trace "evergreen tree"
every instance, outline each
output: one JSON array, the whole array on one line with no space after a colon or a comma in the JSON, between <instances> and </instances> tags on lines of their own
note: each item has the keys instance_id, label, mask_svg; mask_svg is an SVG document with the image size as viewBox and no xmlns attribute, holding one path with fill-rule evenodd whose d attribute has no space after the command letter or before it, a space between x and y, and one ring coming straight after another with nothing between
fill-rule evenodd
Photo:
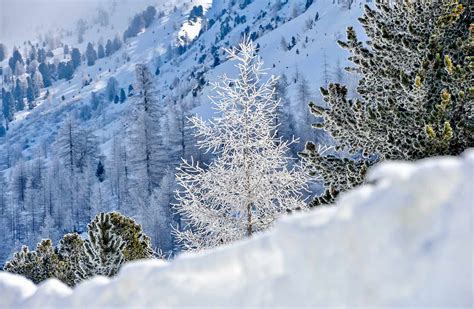
<instances>
[{"instance_id":1,"label":"evergreen tree","mask_svg":"<svg viewBox=\"0 0 474 309\"><path fill-rule=\"evenodd\" d=\"M237 49L229 50L230 59L238 61L239 77L233 80L223 75L222 82L215 85L219 96L213 100L220 115L209 124L196 117L191 120L195 128L199 147L212 152L218 156L206 169L191 161L182 164L176 177L179 187L176 209L190 224L190 229L175 232L177 239L187 250L197 250L214 247L249 236L270 227L276 218L286 213L305 208L305 204L301 198L301 192L305 187L308 178L300 168L288 169L291 160L287 157L288 143L274 136L277 129L275 122L276 112L279 102L273 98L276 78L272 77L265 83L260 83L263 72L263 62L255 55L256 46L250 41L246 41Z\"/></svg>"},{"instance_id":2,"label":"evergreen tree","mask_svg":"<svg viewBox=\"0 0 474 309\"><path fill-rule=\"evenodd\" d=\"M50 70L48 66L48 65L43 62L42 61L38 67L38 70L41 74L43 82L44 87L48 87L52 85L51 78Z\"/></svg>"},{"instance_id":3,"label":"evergreen tree","mask_svg":"<svg viewBox=\"0 0 474 309\"><path fill-rule=\"evenodd\" d=\"M92 44L89 42L87 46L87 48L85 54L87 60L87 64L88 66L92 66L94 65L96 60L97 60L97 53Z\"/></svg>"},{"instance_id":4,"label":"evergreen tree","mask_svg":"<svg viewBox=\"0 0 474 309\"><path fill-rule=\"evenodd\" d=\"M110 102L114 101L115 96L119 93L119 84L116 78L114 77L110 77L107 83L106 89L106 93L108 101Z\"/></svg>"},{"instance_id":5,"label":"evergreen tree","mask_svg":"<svg viewBox=\"0 0 474 309\"><path fill-rule=\"evenodd\" d=\"M121 48L122 44L122 43L121 39L117 36L116 36L113 41L113 50L114 52L119 50Z\"/></svg>"},{"instance_id":6,"label":"evergreen tree","mask_svg":"<svg viewBox=\"0 0 474 309\"><path fill-rule=\"evenodd\" d=\"M2 92L2 111L5 118L9 122L13 120L13 118L16 108L15 110L15 105L13 96L12 96L11 92L7 91L3 89Z\"/></svg>"},{"instance_id":7,"label":"evergreen tree","mask_svg":"<svg viewBox=\"0 0 474 309\"><path fill-rule=\"evenodd\" d=\"M33 83L31 78L29 76L27 79L27 84L28 84L26 92L26 97L28 102L28 106L30 110L34 108L35 94L33 87Z\"/></svg>"},{"instance_id":8,"label":"evergreen tree","mask_svg":"<svg viewBox=\"0 0 474 309\"><path fill-rule=\"evenodd\" d=\"M376 0L375 10L367 6L360 20L370 40L365 44L359 41L353 28L347 30L347 41L338 43L350 52L354 67L349 70L361 76L357 90L358 98L353 100L347 99L347 88L338 84L333 84L321 89L325 101L331 109L324 109L312 103L311 108L315 115L324 119L324 123L315 126L325 128L337 141L336 150L349 150L349 155L323 155L320 151L323 147L308 143L303 155L313 164L313 172L318 171L323 175L327 189L322 200L316 199L314 205L333 201L338 193L361 183L368 166L382 160L414 160L437 155L456 155L462 153L466 148L474 146L474 110L472 96L472 79L473 29L470 25L470 10L457 1L445 0L388 3Z\"/></svg>"},{"instance_id":9,"label":"evergreen tree","mask_svg":"<svg viewBox=\"0 0 474 309\"><path fill-rule=\"evenodd\" d=\"M25 104L24 105L24 100L25 94L24 89L20 80L18 79L17 78L14 92L14 93L16 101L16 111L20 111L24 110Z\"/></svg>"},{"instance_id":10,"label":"evergreen tree","mask_svg":"<svg viewBox=\"0 0 474 309\"><path fill-rule=\"evenodd\" d=\"M89 278L96 275L113 276L117 273L124 261L124 249L126 244L121 237L114 233L113 232L113 225L110 214L100 213L88 226L88 233L89 239L85 240L84 245L84 249L86 258L80 261L78 270L76 273L76 282Z\"/></svg>"},{"instance_id":11,"label":"evergreen tree","mask_svg":"<svg viewBox=\"0 0 474 309\"><path fill-rule=\"evenodd\" d=\"M71 54L71 59L74 70L75 69L81 64L81 54L78 48L73 48Z\"/></svg>"},{"instance_id":12,"label":"evergreen tree","mask_svg":"<svg viewBox=\"0 0 474 309\"><path fill-rule=\"evenodd\" d=\"M100 160L97 166L96 173L95 175L99 181L99 182L103 182L105 179L105 168L102 162Z\"/></svg>"},{"instance_id":13,"label":"evergreen tree","mask_svg":"<svg viewBox=\"0 0 474 309\"><path fill-rule=\"evenodd\" d=\"M0 62L6 59L7 55L7 51L6 46L2 43L0 43Z\"/></svg>"},{"instance_id":14,"label":"evergreen tree","mask_svg":"<svg viewBox=\"0 0 474 309\"><path fill-rule=\"evenodd\" d=\"M7 261L4 267L4 271L5 271L21 275L31 280L36 284L53 277L58 277L58 266L59 260L57 255L54 251L51 240L45 239L38 244L35 251L29 251L28 246L23 246L19 252L14 253L13 258L9 261Z\"/></svg>"},{"instance_id":15,"label":"evergreen tree","mask_svg":"<svg viewBox=\"0 0 474 309\"><path fill-rule=\"evenodd\" d=\"M17 48L14 48L13 53L8 62L12 72L16 72L16 67L18 63L18 65L22 65L24 64L23 59L20 53Z\"/></svg>"},{"instance_id":16,"label":"evergreen tree","mask_svg":"<svg viewBox=\"0 0 474 309\"><path fill-rule=\"evenodd\" d=\"M7 123L2 113L0 113L0 138L4 137L6 134L7 127ZM4 196L3 193L2 189L0 189L0 210L4 206L3 201ZM2 183L3 177L3 176L0 172L0 185L6 185ZM3 190L5 189L4 187ZM0 213L1 215L1 210Z\"/></svg>"},{"instance_id":17,"label":"evergreen tree","mask_svg":"<svg viewBox=\"0 0 474 309\"><path fill-rule=\"evenodd\" d=\"M99 44L97 54L98 59L101 59L105 57L105 53L104 48L102 44Z\"/></svg>"},{"instance_id":18,"label":"evergreen tree","mask_svg":"<svg viewBox=\"0 0 474 309\"><path fill-rule=\"evenodd\" d=\"M120 103L124 103L126 101L127 97L125 93L125 91L122 87L120 90Z\"/></svg>"},{"instance_id":19,"label":"evergreen tree","mask_svg":"<svg viewBox=\"0 0 474 309\"><path fill-rule=\"evenodd\" d=\"M143 13L143 19L145 23L145 27L147 28L150 26L154 19L157 12L154 6L148 6L146 10Z\"/></svg>"},{"instance_id":20,"label":"evergreen tree","mask_svg":"<svg viewBox=\"0 0 474 309\"><path fill-rule=\"evenodd\" d=\"M108 57L112 55L114 51L112 41L109 39L108 38L105 48L105 55Z\"/></svg>"},{"instance_id":21,"label":"evergreen tree","mask_svg":"<svg viewBox=\"0 0 474 309\"><path fill-rule=\"evenodd\" d=\"M149 237L143 233L142 227L132 219L117 212L109 212L111 224L113 225L112 232L122 238L125 243L123 250L124 260L129 261L140 259L153 258L153 251L151 247L151 242Z\"/></svg>"},{"instance_id":22,"label":"evergreen tree","mask_svg":"<svg viewBox=\"0 0 474 309\"><path fill-rule=\"evenodd\" d=\"M71 287L75 286L76 280L76 273L79 269L80 262L85 259L84 242L80 236L76 233L71 233L63 236L63 237L59 242L57 253L60 261L59 266L60 270L58 279L66 284Z\"/></svg>"}]
</instances>

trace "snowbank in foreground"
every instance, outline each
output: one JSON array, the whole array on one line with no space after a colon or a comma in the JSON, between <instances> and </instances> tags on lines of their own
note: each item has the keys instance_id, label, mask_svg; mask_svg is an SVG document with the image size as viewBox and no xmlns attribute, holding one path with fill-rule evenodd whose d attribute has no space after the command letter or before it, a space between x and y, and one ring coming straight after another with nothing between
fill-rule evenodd
<instances>
[{"instance_id":1,"label":"snowbank in foreground","mask_svg":"<svg viewBox=\"0 0 474 309\"><path fill-rule=\"evenodd\" d=\"M352 305L471 306L473 302L472 261L473 248L472 227L474 154L472 150L458 158L441 158L422 161L415 164L403 163L386 163L373 170L370 176L373 185L367 185L345 195L338 201L338 207L326 208L281 220L272 231L245 242L196 255L182 255L171 263L156 261L140 261L126 265L115 279L99 277L83 283L72 291L57 280L50 280L37 287L24 278L0 272L0 307L129 306L241 306Z\"/></svg>"}]
</instances>

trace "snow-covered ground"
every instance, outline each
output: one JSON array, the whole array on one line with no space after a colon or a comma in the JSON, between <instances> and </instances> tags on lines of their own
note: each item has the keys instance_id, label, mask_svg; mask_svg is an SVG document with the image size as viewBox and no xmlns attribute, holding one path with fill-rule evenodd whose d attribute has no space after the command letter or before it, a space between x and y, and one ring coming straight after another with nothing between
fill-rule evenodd
<instances>
[{"instance_id":1,"label":"snow-covered ground","mask_svg":"<svg viewBox=\"0 0 474 309\"><path fill-rule=\"evenodd\" d=\"M323 208L280 220L272 230L247 241L200 254L183 254L170 263L154 260L133 262L125 266L114 279L100 277L84 282L72 291L57 280L50 280L37 287L22 277L0 272L0 307L71 307L132 306L136 307L173 306L293 306L305 305L358 306L421 306L470 307L473 303L473 260L472 215L474 195L474 149L459 157L429 159L415 163L387 162L374 169L369 176L370 183L341 197L336 207Z\"/></svg>"}]
</instances>

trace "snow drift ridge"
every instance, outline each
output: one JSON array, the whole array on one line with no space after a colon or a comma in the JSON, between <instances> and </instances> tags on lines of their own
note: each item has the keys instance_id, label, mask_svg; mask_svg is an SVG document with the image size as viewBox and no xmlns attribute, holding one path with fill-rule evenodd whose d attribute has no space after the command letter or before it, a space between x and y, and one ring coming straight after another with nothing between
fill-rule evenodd
<instances>
[{"instance_id":1,"label":"snow drift ridge","mask_svg":"<svg viewBox=\"0 0 474 309\"><path fill-rule=\"evenodd\" d=\"M387 162L374 169L369 177L372 184L363 186L342 196L337 207L328 207L287 218L278 222L273 230L249 240L201 254L184 254L168 264L155 260L133 262L126 265L114 279L98 277L81 284L73 290L56 280L49 280L37 287L24 277L0 272L0 307L129 306L243 306L356 305L469 306L473 304L472 260L473 246L472 229L474 149L457 158L449 157L428 159L415 163Z\"/></svg>"}]
</instances>

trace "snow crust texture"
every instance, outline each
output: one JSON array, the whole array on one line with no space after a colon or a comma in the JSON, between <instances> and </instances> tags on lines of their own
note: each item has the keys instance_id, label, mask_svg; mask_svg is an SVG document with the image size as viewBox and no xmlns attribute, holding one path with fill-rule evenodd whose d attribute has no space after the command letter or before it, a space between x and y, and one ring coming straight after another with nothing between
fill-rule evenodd
<instances>
[{"instance_id":1,"label":"snow crust texture","mask_svg":"<svg viewBox=\"0 0 474 309\"><path fill-rule=\"evenodd\" d=\"M272 230L246 241L198 254L184 254L169 263L157 260L138 261L126 264L115 278L96 277L82 283L72 290L53 278L36 287L28 280L16 275L0 272L0 308L29 307L75 307L124 306L143 307L214 306L224 307L257 306L343 305L354 306L422 306L471 307L473 303L472 260L473 256L472 219L473 201L474 149L459 157L448 157L423 160L416 163L388 162L377 167L369 175L370 183L342 196L335 207L326 207L280 220Z\"/></svg>"}]
</instances>

